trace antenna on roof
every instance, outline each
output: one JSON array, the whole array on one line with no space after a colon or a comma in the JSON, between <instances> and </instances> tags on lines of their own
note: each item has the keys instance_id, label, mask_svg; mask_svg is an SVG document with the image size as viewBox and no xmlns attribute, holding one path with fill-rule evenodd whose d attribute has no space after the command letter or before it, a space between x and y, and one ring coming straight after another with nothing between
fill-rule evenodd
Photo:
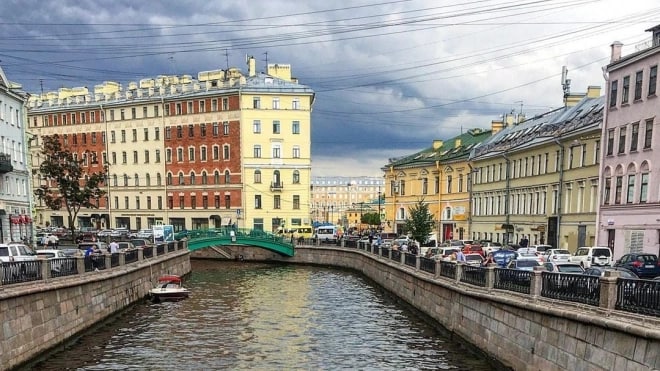
<instances>
[{"instance_id":1,"label":"antenna on roof","mask_svg":"<svg viewBox=\"0 0 660 371\"><path fill-rule=\"evenodd\" d=\"M561 83L562 85L564 96L564 102L565 108L567 105L567 99L570 94L570 88L571 80L567 78L568 70L566 66L563 66L562 69Z\"/></svg>"},{"instance_id":2,"label":"antenna on roof","mask_svg":"<svg viewBox=\"0 0 660 371\"><path fill-rule=\"evenodd\" d=\"M168 59L170 62L170 72L172 75L176 74L176 64L175 59L173 55L170 55L168 58Z\"/></svg>"},{"instance_id":3,"label":"antenna on roof","mask_svg":"<svg viewBox=\"0 0 660 371\"><path fill-rule=\"evenodd\" d=\"M226 61L226 70L230 69L229 68L229 63L228 58L229 54L227 49L224 49L224 53Z\"/></svg>"},{"instance_id":4,"label":"antenna on roof","mask_svg":"<svg viewBox=\"0 0 660 371\"><path fill-rule=\"evenodd\" d=\"M265 60L266 70L266 74L268 71L268 52L264 52L263 54L265 55Z\"/></svg>"}]
</instances>

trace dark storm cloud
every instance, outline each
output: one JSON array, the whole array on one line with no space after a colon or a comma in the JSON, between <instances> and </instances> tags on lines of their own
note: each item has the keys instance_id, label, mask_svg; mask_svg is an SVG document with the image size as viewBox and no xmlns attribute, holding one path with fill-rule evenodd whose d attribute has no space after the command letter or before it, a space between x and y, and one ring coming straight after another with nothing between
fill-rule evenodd
<instances>
[{"instance_id":1,"label":"dark storm cloud","mask_svg":"<svg viewBox=\"0 0 660 371\"><path fill-rule=\"evenodd\" d=\"M561 105L560 67L567 64L574 92L585 91L587 85L603 85L600 67L607 63L608 45L618 39L629 45L644 40L643 30L658 23L660 11L653 0L637 1L624 7L614 0L563 0L506 2L502 0L457 2L428 0L331 2L282 0L260 1L172 1L30 0L0 2L0 63L8 77L32 92L68 87L93 85L109 80L125 83L160 74L193 74L230 65L244 69L245 54L256 56L259 70L264 70L265 62L291 64L293 74L317 92L312 119L313 171L315 175L376 175L388 159L430 146L433 139L446 139L472 127L488 127L491 120L511 111L519 111L521 103L527 116Z\"/></svg>"}]
</instances>

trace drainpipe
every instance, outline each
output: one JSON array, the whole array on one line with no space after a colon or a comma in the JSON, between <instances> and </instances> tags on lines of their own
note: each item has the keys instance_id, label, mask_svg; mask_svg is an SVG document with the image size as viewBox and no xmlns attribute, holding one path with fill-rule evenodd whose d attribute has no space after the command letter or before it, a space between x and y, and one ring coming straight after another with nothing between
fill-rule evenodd
<instances>
[{"instance_id":1,"label":"drainpipe","mask_svg":"<svg viewBox=\"0 0 660 371\"><path fill-rule=\"evenodd\" d=\"M563 187L564 169L564 165L565 147L558 139L554 139L554 141L560 148L560 153L558 161L559 171L559 175L557 199L557 208L556 212L557 216L556 241L556 248L561 248L560 244L561 240L561 230L562 208Z\"/></svg>"},{"instance_id":2,"label":"drainpipe","mask_svg":"<svg viewBox=\"0 0 660 371\"><path fill-rule=\"evenodd\" d=\"M503 152L502 156L505 160L506 164L506 172L505 195L505 224L506 244L511 244L509 232L510 220L510 199L511 177L511 173L510 160L507 155Z\"/></svg>"},{"instance_id":3,"label":"drainpipe","mask_svg":"<svg viewBox=\"0 0 660 371\"><path fill-rule=\"evenodd\" d=\"M164 186L165 217L162 224L169 225L169 207L168 184L167 163L167 159L165 158L163 162L164 170L163 174L165 179ZM163 155L166 157L166 153L165 143L166 139L165 134L166 129L165 126L165 109L164 98L161 94L161 128L161 132L163 136L163 140L162 141L163 145L162 150ZM222 217L221 219L221 227L222 225Z\"/></svg>"},{"instance_id":4,"label":"drainpipe","mask_svg":"<svg viewBox=\"0 0 660 371\"><path fill-rule=\"evenodd\" d=\"M111 188L110 161L110 153L109 149L110 137L108 127L108 123L105 111L101 102L100 107L101 112L103 115L103 122L105 129L105 142L106 162L103 166L107 166L106 172L107 200L108 217L107 224L104 229L111 229L112 221L111 210L112 210L111 206L112 200L111 192Z\"/></svg>"}]
</instances>

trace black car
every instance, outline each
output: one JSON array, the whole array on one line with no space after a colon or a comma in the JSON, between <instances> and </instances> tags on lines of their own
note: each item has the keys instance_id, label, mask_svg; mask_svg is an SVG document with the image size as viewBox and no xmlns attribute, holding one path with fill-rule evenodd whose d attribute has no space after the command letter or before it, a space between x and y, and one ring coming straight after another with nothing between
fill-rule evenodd
<instances>
[{"instance_id":1,"label":"black car","mask_svg":"<svg viewBox=\"0 0 660 371\"><path fill-rule=\"evenodd\" d=\"M616 271L620 272L621 278L634 279L640 278L632 271L625 268L619 267L609 267L593 266L584 270L584 274L592 276L603 277L606 271Z\"/></svg>"},{"instance_id":2,"label":"black car","mask_svg":"<svg viewBox=\"0 0 660 371\"><path fill-rule=\"evenodd\" d=\"M622 256L620 259L615 262L614 267L620 267L625 268L633 272L641 278L652 278L660 276L660 263L657 255L649 253L630 253Z\"/></svg>"}]
</instances>

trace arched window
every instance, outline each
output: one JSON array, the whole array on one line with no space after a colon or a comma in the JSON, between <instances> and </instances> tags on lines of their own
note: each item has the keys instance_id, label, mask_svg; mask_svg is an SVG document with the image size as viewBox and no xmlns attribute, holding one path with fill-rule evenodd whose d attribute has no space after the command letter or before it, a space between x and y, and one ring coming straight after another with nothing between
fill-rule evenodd
<instances>
[{"instance_id":1,"label":"arched window","mask_svg":"<svg viewBox=\"0 0 660 371\"><path fill-rule=\"evenodd\" d=\"M207 173L208 172L204 171L202 173L202 184L204 184L204 185L208 183L207 174Z\"/></svg>"},{"instance_id":2,"label":"arched window","mask_svg":"<svg viewBox=\"0 0 660 371\"><path fill-rule=\"evenodd\" d=\"M195 173L191 171L190 176L190 184L193 185L197 182L196 181Z\"/></svg>"},{"instance_id":3,"label":"arched window","mask_svg":"<svg viewBox=\"0 0 660 371\"><path fill-rule=\"evenodd\" d=\"M293 183L296 184L300 183L300 174L298 170L294 170L293 175Z\"/></svg>"},{"instance_id":4,"label":"arched window","mask_svg":"<svg viewBox=\"0 0 660 371\"><path fill-rule=\"evenodd\" d=\"M167 176L166 184L168 185L172 185L173 184L173 180L172 173L168 173Z\"/></svg>"},{"instance_id":5,"label":"arched window","mask_svg":"<svg viewBox=\"0 0 660 371\"><path fill-rule=\"evenodd\" d=\"M273 182L275 185L279 185L280 183L280 172L279 170L275 170L273 173Z\"/></svg>"},{"instance_id":6,"label":"arched window","mask_svg":"<svg viewBox=\"0 0 660 371\"><path fill-rule=\"evenodd\" d=\"M178 181L179 185L183 185L185 184L184 181L184 176L182 172L179 172L178 179L179 177Z\"/></svg>"},{"instance_id":7,"label":"arched window","mask_svg":"<svg viewBox=\"0 0 660 371\"><path fill-rule=\"evenodd\" d=\"M114 186L118 186L118 178L116 174L115 174L111 177L113 177L113 184Z\"/></svg>"},{"instance_id":8,"label":"arched window","mask_svg":"<svg viewBox=\"0 0 660 371\"><path fill-rule=\"evenodd\" d=\"M139 186L139 176L136 172L134 175L134 184L135 186Z\"/></svg>"},{"instance_id":9,"label":"arched window","mask_svg":"<svg viewBox=\"0 0 660 371\"><path fill-rule=\"evenodd\" d=\"M124 186L128 186L128 175L126 174L123 175L124 182Z\"/></svg>"},{"instance_id":10,"label":"arched window","mask_svg":"<svg viewBox=\"0 0 660 371\"><path fill-rule=\"evenodd\" d=\"M261 183L261 171L259 170L255 170L254 177L254 183Z\"/></svg>"},{"instance_id":11,"label":"arched window","mask_svg":"<svg viewBox=\"0 0 660 371\"><path fill-rule=\"evenodd\" d=\"M214 184L220 184L220 175L219 171L216 170L214 173Z\"/></svg>"},{"instance_id":12,"label":"arched window","mask_svg":"<svg viewBox=\"0 0 660 371\"><path fill-rule=\"evenodd\" d=\"M161 186L162 184L161 174L159 173L157 173L157 186Z\"/></svg>"},{"instance_id":13,"label":"arched window","mask_svg":"<svg viewBox=\"0 0 660 371\"><path fill-rule=\"evenodd\" d=\"M452 218L452 211L451 207L446 207L445 210L445 216L444 220L451 220Z\"/></svg>"},{"instance_id":14,"label":"arched window","mask_svg":"<svg viewBox=\"0 0 660 371\"><path fill-rule=\"evenodd\" d=\"M146 181L145 179L146 186L151 186L150 174L148 172L146 175Z\"/></svg>"},{"instance_id":15,"label":"arched window","mask_svg":"<svg viewBox=\"0 0 660 371\"><path fill-rule=\"evenodd\" d=\"M230 184L231 182L231 178L229 170L225 170L224 176L224 180L225 184Z\"/></svg>"}]
</instances>

